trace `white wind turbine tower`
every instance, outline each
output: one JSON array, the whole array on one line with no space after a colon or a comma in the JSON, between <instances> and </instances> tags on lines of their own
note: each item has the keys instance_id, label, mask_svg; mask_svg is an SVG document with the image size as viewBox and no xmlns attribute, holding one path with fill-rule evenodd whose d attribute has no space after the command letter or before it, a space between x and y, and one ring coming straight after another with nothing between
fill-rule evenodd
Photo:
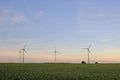
<instances>
[{"instance_id":1,"label":"white wind turbine tower","mask_svg":"<svg viewBox=\"0 0 120 80\"><path fill-rule=\"evenodd\" d=\"M23 49L20 49L19 53L19 57L21 61L21 52L22 54L22 63L24 63L24 53L26 53L26 48L25 50L26 46L24 45Z\"/></svg>"},{"instance_id":2,"label":"white wind turbine tower","mask_svg":"<svg viewBox=\"0 0 120 80\"><path fill-rule=\"evenodd\" d=\"M55 57L55 64L56 62L57 59L56 58L58 52L55 47L54 51Z\"/></svg>"},{"instance_id":3,"label":"white wind turbine tower","mask_svg":"<svg viewBox=\"0 0 120 80\"><path fill-rule=\"evenodd\" d=\"M89 54L92 52L90 51L91 45L88 46L90 47L84 48L82 49L86 49L88 54L88 65L90 63Z\"/></svg>"}]
</instances>

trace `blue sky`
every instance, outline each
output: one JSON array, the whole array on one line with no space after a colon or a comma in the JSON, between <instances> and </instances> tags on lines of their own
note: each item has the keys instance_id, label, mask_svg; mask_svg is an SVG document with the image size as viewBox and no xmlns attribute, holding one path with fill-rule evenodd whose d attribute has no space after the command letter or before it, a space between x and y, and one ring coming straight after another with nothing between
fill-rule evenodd
<instances>
[{"instance_id":1,"label":"blue sky","mask_svg":"<svg viewBox=\"0 0 120 80\"><path fill-rule=\"evenodd\" d=\"M25 45L27 45L28 54L26 54L26 61L37 62L35 61L42 62L47 62L52 61L53 57L52 52L55 46L61 53L58 62L79 62L82 60L86 60L86 55L87 55L86 51L82 50L83 47L88 47L91 43L92 45L91 49L92 53L91 58L91 62L97 61L102 62L119 62L120 60L118 56L120 56L120 49L119 51L120 45L120 35L119 37L120 31L120 1L118 0L112 1L114 0L33 0L1 0L0 5L0 51L2 59L0 61L3 62L17 62L18 50L21 48ZM7 55L7 60L6 58ZM47 56L49 57L44 57Z\"/></svg>"}]
</instances>

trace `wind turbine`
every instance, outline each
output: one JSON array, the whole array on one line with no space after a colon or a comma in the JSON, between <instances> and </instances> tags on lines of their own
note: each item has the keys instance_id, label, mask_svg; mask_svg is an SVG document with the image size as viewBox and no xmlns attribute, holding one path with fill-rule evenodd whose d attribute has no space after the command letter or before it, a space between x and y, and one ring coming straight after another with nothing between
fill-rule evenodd
<instances>
[{"instance_id":1,"label":"wind turbine","mask_svg":"<svg viewBox=\"0 0 120 80\"><path fill-rule=\"evenodd\" d=\"M55 64L57 59L56 58L56 56L58 52L55 47L54 51L55 57Z\"/></svg>"},{"instance_id":2,"label":"wind turbine","mask_svg":"<svg viewBox=\"0 0 120 80\"><path fill-rule=\"evenodd\" d=\"M90 63L89 54L92 52L90 51L91 45L90 45L86 48L82 48L85 49L86 49L88 54L88 65Z\"/></svg>"},{"instance_id":3,"label":"wind turbine","mask_svg":"<svg viewBox=\"0 0 120 80\"><path fill-rule=\"evenodd\" d=\"M21 52L22 54L22 63L24 63L24 53L26 53L26 48L25 50L26 46L24 45L25 46L21 49L20 49L19 53L20 51L19 55L20 53L20 59L21 57Z\"/></svg>"}]
</instances>

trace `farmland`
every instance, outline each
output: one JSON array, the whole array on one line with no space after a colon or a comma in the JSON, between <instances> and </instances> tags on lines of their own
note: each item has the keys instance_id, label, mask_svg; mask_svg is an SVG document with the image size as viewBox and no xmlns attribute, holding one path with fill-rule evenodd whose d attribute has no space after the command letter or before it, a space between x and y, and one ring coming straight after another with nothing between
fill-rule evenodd
<instances>
[{"instance_id":1,"label":"farmland","mask_svg":"<svg viewBox=\"0 0 120 80\"><path fill-rule=\"evenodd\" d=\"M19 63L0 63L0 80L120 80L120 64L77 64L61 63L55 63L57 64L51 63L23 63L25 64Z\"/></svg>"}]
</instances>

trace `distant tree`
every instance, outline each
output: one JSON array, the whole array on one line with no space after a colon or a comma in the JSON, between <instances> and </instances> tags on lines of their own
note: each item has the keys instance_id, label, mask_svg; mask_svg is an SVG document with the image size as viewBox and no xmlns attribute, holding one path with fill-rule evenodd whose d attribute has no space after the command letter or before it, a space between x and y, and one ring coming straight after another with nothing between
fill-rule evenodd
<instances>
[{"instance_id":1,"label":"distant tree","mask_svg":"<svg viewBox=\"0 0 120 80\"><path fill-rule=\"evenodd\" d=\"M95 62L95 64L98 64L98 62Z\"/></svg>"},{"instance_id":2,"label":"distant tree","mask_svg":"<svg viewBox=\"0 0 120 80\"><path fill-rule=\"evenodd\" d=\"M86 64L86 62L84 61L82 61L81 64Z\"/></svg>"}]
</instances>

